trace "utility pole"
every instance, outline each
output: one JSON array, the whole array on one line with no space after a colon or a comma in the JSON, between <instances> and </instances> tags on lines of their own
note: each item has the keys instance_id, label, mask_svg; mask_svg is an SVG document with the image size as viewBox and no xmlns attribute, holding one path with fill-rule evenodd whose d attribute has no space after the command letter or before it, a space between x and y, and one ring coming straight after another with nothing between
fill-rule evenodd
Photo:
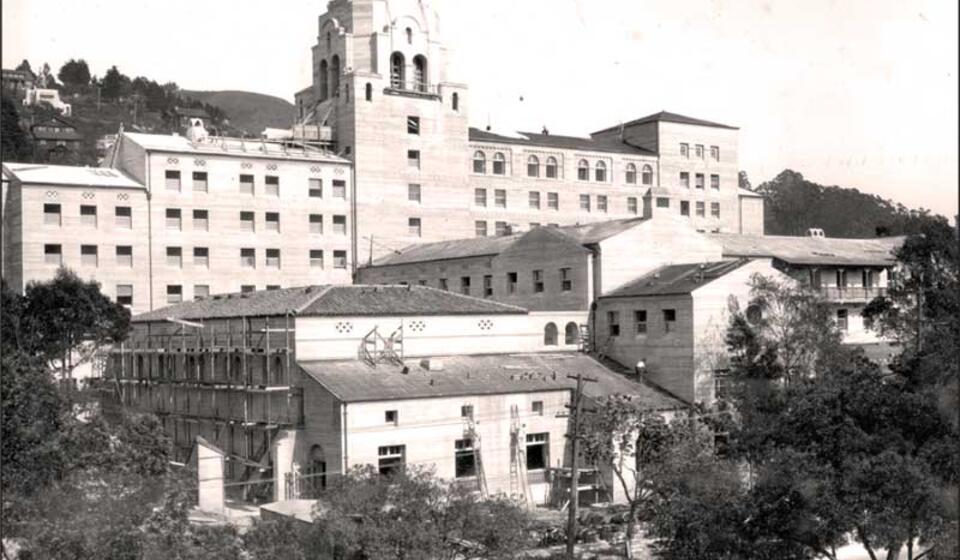
<instances>
[{"instance_id":1,"label":"utility pole","mask_svg":"<svg viewBox=\"0 0 960 560\"><path fill-rule=\"evenodd\" d=\"M597 378L587 378L578 373L576 376L568 375L569 379L575 379L577 383L572 405L565 405L571 411L572 433L567 436L571 438L571 451L572 455L569 510L568 515L566 553L569 559L574 557L574 546L576 538L579 493L578 486L579 474L578 470L579 454L580 425L581 413L586 412L581 408L584 384L588 382L596 382Z\"/></svg>"}]
</instances>

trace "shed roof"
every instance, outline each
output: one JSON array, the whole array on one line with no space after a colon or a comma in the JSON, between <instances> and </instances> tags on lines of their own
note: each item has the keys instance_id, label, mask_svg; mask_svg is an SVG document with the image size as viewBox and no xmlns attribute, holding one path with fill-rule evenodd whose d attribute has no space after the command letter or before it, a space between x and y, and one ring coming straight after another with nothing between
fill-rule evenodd
<instances>
[{"instance_id":1,"label":"shed roof","mask_svg":"<svg viewBox=\"0 0 960 560\"><path fill-rule=\"evenodd\" d=\"M144 189L144 186L117 169L73 166L8 162L3 164L4 172L25 184L76 186L100 188L121 188Z\"/></svg>"},{"instance_id":2,"label":"shed roof","mask_svg":"<svg viewBox=\"0 0 960 560\"><path fill-rule=\"evenodd\" d=\"M375 286L357 285L318 285L313 286L217 295L194 301L180 303L137 315L131 319L135 322L161 321L169 318L189 320L197 320L236 317L275 316L289 313L301 316L392 316L526 314L526 309L423 286L379 285Z\"/></svg>"},{"instance_id":3,"label":"shed roof","mask_svg":"<svg viewBox=\"0 0 960 560\"><path fill-rule=\"evenodd\" d=\"M665 111L661 111L623 124L624 127L655 122L667 122L728 129L736 130L739 128L723 124L669 112ZM622 125L617 125L592 133L598 134L619 128Z\"/></svg>"},{"instance_id":4,"label":"shed roof","mask_svg":"<svg viewBox=\"0 0 960 560\"><path fill-rule=\"evenodd\" d=\"M683 402L651 385L634 380L612 371L586 354L569 352L546 354L542 353L448 356L429 358L443 362L442 371L429 371L423 368L419 360L406 360L409 372L405 374L396 366L371 366L361 360L311 361L298 364L305 372L340 400L349 403L424 398L490 395L573 390L577 382L567 376L579 374L597 379L596 383L585 383L585 394L595 397L614 394L633 395L651 409L670 409L683 406Z\"/></svg>"},{"instance_id":5,"label":"shed roof","mask_svg":"<svg viewBox=\"0 0 960 560\"><path fill-rule=\"evenodd\" d=\"M470 127L468 135L469 141L525 145L539 147L572 150L617 153L638 155L655 156L656 152L626 143L618 139L579 137L527 132L517 132L514 137Z\"/></svg>"},{"instance_id":6,"label":"shed roof","mask_svg":"<svg viewBox=\"0 0 960 560\"><path fill-rule=\"evenodd\" d=\"M867 239L852 239L817 237L748 235L725 233L707 234L722 245L724 257L772 257L791 264L810 265L889 266L895 263L894 253L905 240L905 236Z\"/></svg>"},{"instance_id":7,"label":"shed roof","mask_svg":"<svg viewBox=\"0 0 960 560\"><path fill-rule=\"evenodd\" d=\"M702 263L670 265L661 267L634 280L600 297L634 297L676 295L687 295L713 281L745 265L750 259L730 259L721 261Z\"/></svg>"}]
</instances>

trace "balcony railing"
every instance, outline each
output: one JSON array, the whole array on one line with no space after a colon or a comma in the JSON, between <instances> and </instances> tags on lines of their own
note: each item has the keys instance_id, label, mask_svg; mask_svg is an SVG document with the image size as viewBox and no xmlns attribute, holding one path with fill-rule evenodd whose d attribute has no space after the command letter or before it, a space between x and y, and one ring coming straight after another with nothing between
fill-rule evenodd
<instances>
[{"instance_id":1,"label":"balcony railing","mask_svg":"<svg viewBox=\"0 0 960 560\"><path fill-rule=\"evenodd\" d=\"M384 89L384 93L390 95L400 95L433 99L440 99L440 85L424 83L419 83L415 81L408 80L399 84L392 83Z\"/></svg>"},{"instance_id":2,"label":"balcony railing","mask_svg":"<svg viewBox=\"0 0 960 560\"><path fill-rule=\"evenodd\" d=\"M823 297L829 301L858 302L868 302L877 297L886 295L887 288L873 287L821 287L820 291Z\"/></svg>"}]
</instances>

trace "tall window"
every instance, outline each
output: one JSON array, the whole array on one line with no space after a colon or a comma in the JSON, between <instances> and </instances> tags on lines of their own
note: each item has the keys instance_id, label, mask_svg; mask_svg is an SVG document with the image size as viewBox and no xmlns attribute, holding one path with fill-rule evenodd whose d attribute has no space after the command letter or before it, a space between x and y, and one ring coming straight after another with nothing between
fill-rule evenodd
<instances>
[{"instance_id":1,"label":"tall window","mask_svg":"<svg viewBox=\"0 0 960 560\"><path fill-rule=\"evenodd\" d=\"M606 195L597 195L597 208L599 212L607 213L608 209L608 200Z\"/></svg>"},{"instance_id":2,"label":"tall window","mask_svg":"<svg viewBox=\"0 0 960 560\"><path fill-rule=\"evenodd\" d=\"M323 250L315 249L311 249L309 252L310 267L322 269L324 267L324 263Z\"/></svg>"},{"instance_id":3,"label":"tall window","mask_svg":"<svg viewBox=\"0 0 960 560\"><path fill-rule=\"evenodd\" d=\"M421 203L421 184L408 184L408 201L417 203L417 204Z\"/></svg>"},{"instance_id":4,"label":"tall window","mask_svg":"<svg viewBox=\"0 0 960 560\"><path fill-rule=\"evenodd\" d=\"M528 157L527 166L527 173L528 177L539 177L540 171L540 164L539 160L536 156L532 155Z\"/></svg>"},{"instance_id":5,"label":"tall window","mask_svg":"<svg viewBox=\"0 0 960 560\"><path fill-rule=\"evenodd\" d=\"M696 158L701 160L704 159L704 146L699 144L695 146L695 150Z\"/></svg>"},{"instance_id":6,"label":"tall window","mask_svg":"<svg viewBox=\"0 0 960 560\"><path fill-rule=\"evenodd\" d=\"M266 264L267 268L274 268L279 269L281 266L281 256L280 249L266 249Z\"/></svg>"},{"instance_id":7,"label":"tall window","mask_svg":"<svg viewBox=\"0 0 960 560\"><path fill-rule=\"evenodd\" d=\"M696 173L695 176L695 188L698 189L704 189L704 174L700 173Z\"/></svg>"},{"instance_id":8,"label":"tall window","mask_svg":"<svg viewBox=\"0 0 960 560\"><path fill-rule=\"evenodd\" d=\"M579 340L579 329L576 323L572 322L568 322L565 327L565 344L570 345L577 344Z\"/></svg>"},{"instance_id":9,"label":"tall window","mask_svg":"<svg viewBox=\"0 0 960 560\"><path fill-rule=\"evenodd\" d=\"M342 215L333 215L333 233L339 235L346 235L346 216Z\"/></svg>"},{"instance_id":10,"label":"tall window","mask_svg":"<svg viewBox=\"0 0 960 560\"><path fill-rule=\"evenodd\" d=\"M461 478L473 477L477 474L474 448L472 438L455 440L455 478Z\"/></svg>"},{"instance_id":11,"label":"tall window","mask_svg":"<svg viewBox=\"0 0 960 560\"><path fill-rule=\"evenodd\" d=\"M627 209L628 213L636 215L638 212L638 201L636 197L627 197Z\"/></svg>"},{"instance_id":12,"label":"tall window","mask_svg":"<svg viewBox=\"0 0 960 560\"><path fill-rule=\"evenodd\" d=\"M414 66L414 77L416 90L422 92L427 92L428 88L427 71L427 59L421 55L416 55L413 60Z\"/></svg>"},{"instance_id":13,"label":"tall window","mask_svg":"<svg viewBox=\"0 0 960 560\"><path fill-rule=\"evenodd\" d=\"M544 275L543 270L534 270L532 271L533 293L542 293L544 290Z\"/></svg>"},{"instance_id":14,"label":"tall window","mask_svg":"<svg viewBox=\"0 0 960 560\"><path fill-rule=\"evenodd\" d=\"M545 174L547 178L554 178L554 179L558 177L558 166L556 158L551 156L546 159Z\"/></svg>"},{"instance_id":15,"label":"tall window","mask_svg":"<svg viewBox=\"0 0 960 560\"><path fill-rule=\"evenodd\" d=\"M421 237L422 233L421 224L421 218L408 218L408 235L414 237Z\"/></svg>"},{"instance_id":16,"label":"tall window","mask_svg":"<svg viewBox=\"0 0 960 560\"><path fill-rule=\"evenodd\" d=\"M120 305L132 306L133 302L133 286L128 284L118 284L116 294L116 303Z\"/></svg>"},{"instance_id":17,"label":"tall window","mask_svg":"<svg viewBox=\"0 0 960 560\"><path fill-rule=\"evenodd\" d=\"M486 161L484 152L477 150L479 151L475 151L473 158L473 172L482 174L486 172L486 168L485 165Z\"/></svg>"},{"instance_id":18,"label":"tall window","mask_svg":"<svg viewBox=\"0 0 960 560\"><path fill-rule=\"evenodd\" d=\"M62 249L60 244L46 244L44 247L44 262L48 265L56 265L58 266L62 264Z\"/></svg>"},{"instance_id":19,"label":"tall window","mask_svg":"<svg viewBox=\"0 0 960 560\"><path fill-rule=\"evenodd\" d=\"M845 309L838 309L836 314L837 320L837 325L840 330L844 331L848 330L848 311Z\"/></svg>"},{"instance_id":20,"label":"tall window","mask_svg":"<svg viewBox=\"0 0 960 560\"><path fill-rule=\"evenodd\" d=\"M680 156L684 158L689 158L689 144L685 143L681 143L680 146Z\"/></svg>"},{"instance_id":21,"label":"tall window","mask_svg":"<svg viewBox=\"0 0 960 560\"><path fill-rule=\"evenodd\" d=\"M166 223L166 229L175 230L180 231L182 228L181 209L166 209L165 213Z\"/></svg>"},{"instance_id":22,"label":"tall window","mask_svg":"<svg viewBox=\"0 0 960 560\"><path fill-rule=\"evenodd\" d=\"M329 95L328 83L329 75L328 77L329 67L326 60L322 60L319 69L319 90L320 100L322 101L327 99Z\"/></svg>"},{"instance_id":23,"label":"tall window","mask_svg":"<svg viewBox=\"0 0 960 560\"><path fill-rule=\"evenodd\" d=\"M484 275L483 280L483 293L484 297L493 297L493 279L492 275Z\"/></svg>"},{"instance_id":24,"label":"tall window","mask_svg":"<svg viewBox=\"0 0 960 560\"><path fill-rule=\"evenodd\" d=\"M241 266L247 268L255 268L256 264L256 256L254 248L242 248L240 252L241 254Z\"/></svg>"},{"instance_id":25,"label":"tall window","mask_svg":"<svg viewBox=\"0 0 960 560\"><path fill-rule=\"evenodd\" d=\"M452 93L452 107L453 111L459 111L459 96L457 92Z\"/></svg>"},{"instance_id":26,"label":"tall window","mask_svg":"<svg viewBox=\"0 0 960 560\"><path fill-rule=\"evenodd\" d=\"M711 174L710 179L710 183L711 189L715 190L719 190L720 186L720 180L719 175L715 174Z\"/></svg>"},{"instance_id":27,"label":"tall window","mask_svg":"<svg viewBox=\"0 0 960 560\"><path fill-rule=\"evenodd\" d=\"M280 232L280 214L277 212L265 212L265 227L267 231Z\"/></svg>"},{"instance_id":28,"label":"tall window","mask_svg":"<svg viewBox=\"0 0 960 560\"><path fill-rule=\"evenodd\" d=\"M316 198L322 198L322 179L316 178L310 178L308 181L309 197Z\"/></svg>"},{"instance_id":29,"label":"tall window","mask_svg":"<svg viewBox=\"0 0 960 560\"><path fill-rule=\"evenodd\" d=\"M665 333L673 332L676 327L676 309L664 309L662 313L663 313L663 327Z\"/></svg>"},{"instance_id":30,"label":"tall window","mask_svg":"<svg viewBox=\"0 0 960 560\"><path fill-rule=\"evenodd\" d=\"M578 163L578 180L585 181L589 180L589 164L585 159L581 159Z\"/></svg>"},{"instance_id":31,"label":"tall window","mask_svg":"<svg viewBox=\"0 0 960 560\"><path fill-rule=\"evenodd\" d=\"M556 346L558 343L558 329L556 325L552 321L545 326L544 331L544 346Z\"/></svg>"},{"instance_id":32,"label":"tall window","mask_svg":"<svg viewBox=\"0 0 960 560\"><path fill-rule=\"evenodd\" d=\"M167 304L174 304L182 302L182 297L183 297L181 285L167 285Z\"/></svg>"},{"instance_id":33,"label":"tall window","mask_svg":"<svg viewBox=\"0 0 960 560\"><path fill-rule=\"evenodd\" d=\"M620 334L619 311L607 311L608 335L611 337L618 337Z\"/></svg>"},{"instance_id":34,"label":"tall window","mask_svg":"<svg viewBox=\"0 0 960 560\"><path fill-rule=\"evenodd\" d=\"M628 184L636 184L637 180L637 172L635 164L629 162L625 169L625 182Z\"/></svg>"},{"instance_id":35,"label":"tall window","mask_svg":"<svg viewBox=\"0 0 960 560\"><path fill-rule=\"evenodd\" d=\"M340 74L341 74L340 60L339 56L335 55L331 57L330 74L330 92L332 97L339 97Z\"/></svg>"},{"instance_id":36,"label":"tall window","mask_svg":"<svg viewBox=\"0 0 960 560\"><path fill-rule=\"evenodd\" d=\"M507 276L507 289L508 293L515 293L517 289L518 279L518 272L508 272L506 276Z\"/></svg>"},{"instance_id":37,"label":"tall window","mask_svg":"<svg viewBox=\"0 0 960 560\"><path fill-rule=\"evenodd\" d=\"M279 196L280 180L278 176L265 176L265 194L272 196Z\"/></svg>"},{"instance_id":38,"label":"tall window","mask_svg":"<svg viewBox=\"0 0 960 560\"><path fill-rule=\"evenodd\" d=\"M590 200L590 196L583 193L580 197L580 209L585 211L590 212L591 208Z\"/></svg>"},{"instance_id":39,"label":"tall window","mask_svg":"<svg viewBox=\"0 0 960 560\"><path fill-rule=\"evenodd\" d=\"M412 46L413 35L412 30L409 26L405 30L407 44Z\"/></svg>"},{"instance_id":40,"label":"tall window","mask_svg":"<svg viewBox=\"0 0 960 560\"><path fill-rule=\"evenodd\" d=\"M255 217L254 212L250 211L240 211L240 227L241 231L251 232L255 232Z\"/></svg>"},{"instance_id":41,"label":"tall window","mask_svg":"<svg viewBox=\"0 0 960 560\"><path fill-rule=\"evenodd\" d=\"M408 166L413 168L420 169L421 167L421 159L419 150L408 150L407 152Z\"/></svg>"},{"instance_id":42,"label":"tall window","mask_svg":"<svg viewBox=\"0 0 960 560\"><path fill-rule=\"evenodd\" d=\"M403 54L395 51L391 56L390 62L391 66L391 72L390 76L391 80L391 87L397 89L404 89L405 79L405 62Z\"/></svg>"},{"instance_id":43,"label":"tall window","mask_svg":"<svg viewBox=\"0 0 960 560\"><path fill-rule=\"evenodd\" d=\"M92 205L80 205L80 220L82 225L86 226L97 227L97 207Z\"/></svg>"},{"instance_id":44,"label":"tall window","mask_svg":"<svg viewBox=\"0 0 960 560\"><path fill-rule=\"evenodd\" d=\"M559 197L558 193L554 192L549 192L547 198L548 209L555 210L559 210Z\"/></svg>"},{"instance_id":45,"label":"tall window","mask_svg":"<svg viewBox=\"0 0 960 560\"><path fill-rule=\"evenodd\" d=\"M689 172L680 172L679 177L681 186L685 188L689 188L690 186L689 176Z\"/></svg>"},{"instance_id":46,"label":"tall window","mask_svg":"<svg viewBox=\"0 0 960 560\"><path fill-rule=\"evenodd\" d=\"M504 153L498 152L493 155L493 174L498 175L505 175L505 158Z\"/></svg>"},{"instance_id":47,"label":"tall window","mask_svg":"<svg viewBox=\"0 0 960 560\"><path fill-rule=\"evenodd\" d=\"M98 266L98 247L95 245L81 245L81 266L91 266L95 267Z\"/></svg>"},{"instance_id":48,"label":"tall window","mask_svg":"<svg viewBox=\"0 0 960 560\"><path fill-rule=\"evenodd\" d=\"M528 471L546 469L549 463L549 433L526 434L526 467Z\"/></svg>"},{"instance_id":49,"label":"tall window","mask_svg":"<svg viewBox=\"0 0 960 560\"><path fill-rule=\"evenodd\" d=\"M239 188L241 194L247 194L254 195L254 179L253 175L243 174L239 176Z\"/></svg>"},{"instance_id":50,"label":"tall window","mask_svg":"<svg viewBox=\"0 0 960 560\"><path fill-rule=\"evenodd\" d=\"M505 221L496 221L495 224L495 236L506 236L511 234L511 229Z\"/></svg>"},{"instance_id":51,"label":"tall window","mask_svg":"<svg viewBox=\"0 0 960 560\"><path fill-rule=\"evenodd\" d=\"M60 226L62 222L61 217L61 204L44 204L44 224L51 225Z\"/></svg>"},{"instance_id":52,"label":"tall window","mask_svg":"<svg viewBox=\"0 0 960 560\"><path fill-rule=\"evenodd\" d=\"M466 295L470 295L471 283L471 276L462 276L460 284L460 290L461 294Z\"/></svg>"},{"instance_id":53,"label":"tall window","mask_svg":"<svg viewBox=\"0 0 960 560\"><path fill-rule=\"evenodd\" d=\"M317 234L323 234L323 216L320 214L309 214L309 229L310 233Z\"/></svg>"},{"instance_id":54,"label":"tall window","mask_svg":"<svg viewBox=\"0 0 960 560\"><path fill-rule=\"evenodd\" d=\"M680 202L680 212L682 216L689 216L690 214L690 202L685 200Z\"/></svg>"},{"instance_id":55,"label":"tall window","mask_svg":"<svg viewBox=\"0 0 960 560\"><path fill-rule=\"evenodd\" d=\"M717 146L710 146L710 154L711 158L715 161L719 161L719 147Z\"/></svg>"},{"instance_id":56,"label":"tall window","mask_svg":"<svg viewBox=\"0 0 960 560\"><path fill-rule=\"evenodd\" d=\"M500 208L507 208L507 195L505 189L495 189L495 207Z\"/></svg>"},{"instance_id":57,"label":"tall window","mask_svg":"<svg viewBox=\"0 0 960 560\"><path fill-rule=\"evenodd\" d=\"M720 203L718 202L711 202L711 216L715 218L720 218Z\"/></svg>"},{"instance_id":58,"label":"tall window","mask_svg":"<svg viewBox=\"0 0 960 560\"><path fill-rule=\"evenodd\" d=\"M634 313L635 330L635 334L640 335L645 335L647 332L647 314L646 310L635 310Z\"/></svg>"},{"instance_id":59,"label":"tall window","mask_svg":"<svg viewBox=\"0 0 960 560\"><path fill-rule=\"evenodd\" d=\"M651 165L644 165L642 169L642 175L641 179L643 185L651 185L653 177L653 171Z\"/></svg>"},{"instance_id":60,"label":"tall window","mask_svg":"<svg viewBox=\"0 0 960 560\"><path fill-rule=\"evenodd\" d=\"M695 203L696 215L696 216L700 217L704 217L705 215L705 203L702 201L698 201Z\"/></svg>"},{"instance_id":61,"label":"tall window","mask_svg":"<svg viewBox=\"0 0 960 560\"><path fill-rule=\"evenodd\" d=\"M485 237L488 235L487 222L482 220L480 221L475 221L475 233L476 237Z\"/></svg>"},{"instance_id":62,"label":"tall window","mask_svg":"<svg viewBox=\"0 0 960 560\"><path fill-rule=\"evenodd\" d=\"M572 291L572 279L571 268L565 267L560 269L561 291Z\"/></svg>"},{"instance_id":63,"label":"tall window","mask_svg":"<svg viewBox=\"0 0 960 560\"><path fill-rule=\"evenodd\" d=\"M395 446L384 446L378 448L378 473L385 476L401 472L404 467L405 461L405 445L397 445Z\"/></svg>"},{"instance_id":64,"label":"tall window","mask_svg":"<svg viewBox=\"0 0 960 560\"><path fill-rule=\"evenodd\" d=\"M332 194L333 198L346 199L346 181L342 180L336 180L336 179L332 181Z\"/></svg>"},{"instance_id":65,"label":"tall window","mask_svg":"<svg viewBox=\"0 0 960 560\"><path fill-rule=\"evenodd\" d=\"M413 135L420 135L420 118L417 116L407 116L407 133Z\"/></svg>"},{"instance_id":66,"label":"tall window","mask_svg":"<svg viewBox=\"0 0 960 560\"><path fill-rule=\"evenodd\" d=\"M176 170L165 170L165 177L166 189L169 190L179 191L181 187L180 171Z\"/></svg>"},{"instance_id":67,"label":"tall window","mask_svg":"<svg viewBox=\"0 0 960 560\"><path fill-rule=\"evenodd\" d=\"M166 264L171 267L178 268L182 268L182 247L166 247Z\"/></svg>"},{"instance_id":68,"label":"tall window","mask_svg":"<svg viewBox=\"0 0 960 560\"><path fill-rule=\"evenodd\" d=\"M193 252L194 260L193 258L193 263L195 267L209 268L209 248L205 247L194 247Z\"/></svg>"},{"instance_id":69,"label":"tall window","mask_svg":"<svg viewBox=\"0 0 960 560\"><path fill-rule=\"evenodd\" d=\"M487 190L484 188L475 188L475 206L487 207Z\"/></svg>"},{"instance_id":70,"label":"tall window","mask_svg":"<svg viewBox=\"0 0 960 560\"><path fill-rule=\"evenodd\" d=\"M606 163L602 161L597 161L595 168L595 180L598 182L606 182Z\"/></svg>"},{"instance_id":71,"label":"tall window","mask_svg":"<svg viewBox=\"0 0 960 560\"><path fill-rule=\"evenodd\" d=\"M541 201L540 192L536 191L529 191L529 206L531 209L535 209L539 210L541 206Z\"/></svg>"},{"instance_id":72,"label":"tall window","mask_svg":"<svg viewBox=\"0 0 960 560\"><path fill-rule=\"evenodd\" d=\"M193 229L199 231L209 231L209 211L204 209L195 209L193 212Z\"/></svg>"},{"instance_id":73,"label":"tall window","mask_svg":"<svg viewBox=\"0 0 960 560\"><path fill-rule=\"evenodd\" d=\"M365 100L368 101L372 101L373 93L373 89L372 84L368 83L365 86Z\"/></svg>"},{"instance_id":74,"label":"tall window","mask_svg":"<svg viewBox=\"0 0 960 560\"><path fill-rule=\"evenodd\" d=\"M116 256L116 263L118 267L126 267L128 268L133 266L133 257L132 246L116 246L115 252Z\"/></svg>"},{"instance_id":75,"label":"tall window","mask_svg":"<svg viewBox=\"0 0 960 560\"><path fill-rule=\"evenodd\" d=\"M193 172L192 171L193 189L194 192L208 192L208 174L205 172L195 172L197 171Z\"/></svg>"}]
</instances>

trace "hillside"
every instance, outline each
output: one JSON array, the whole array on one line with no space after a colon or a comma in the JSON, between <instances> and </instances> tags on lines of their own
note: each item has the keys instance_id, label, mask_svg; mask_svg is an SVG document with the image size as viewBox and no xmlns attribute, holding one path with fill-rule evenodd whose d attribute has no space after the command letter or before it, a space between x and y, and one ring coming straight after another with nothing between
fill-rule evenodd
<instances>
[{"instance_id":1,"label":"hillside","mask_svg":"<svg viewBox=\"0 0 960 560\"><path fill-rule=\"evenodd\" d=\"M914 210L872 194L864 193L854 188L844 188L837 186L824 186L805 179L802 174L788 169L783 171L773 179L759 185L755 191L765 196L765 232L769 235L804 235L808 228L822 228L827 236L844 238L857 237L874 237L880 235L899 235L917 232L922 223L934 218L926 209Z\"/></svg>"},{"instance_id":2,"label":"hillside","mask_svg":"<svg viewBox=\"0 0 960 560\"><path fill-rule=\"evenodd\" d=\"M288 128L292 125L296 117L296 109L294 105L280 98L263 94L241 91L202 91L180 90L179 94L185 98L192 99L220 108L228 115L230 123L233 127L244 130L249 135L258 137L265 127Z\"/></svg>"}]
</instances>

